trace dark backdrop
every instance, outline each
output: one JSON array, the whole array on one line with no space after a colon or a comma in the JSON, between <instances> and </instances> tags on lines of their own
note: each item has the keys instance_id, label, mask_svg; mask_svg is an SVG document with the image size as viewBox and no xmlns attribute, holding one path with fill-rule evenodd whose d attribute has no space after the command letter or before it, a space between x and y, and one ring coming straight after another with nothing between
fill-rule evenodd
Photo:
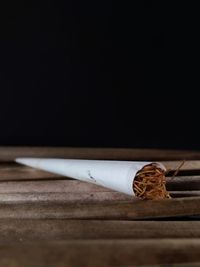
<instances>
[{"instance_id":1,"label":"dark backdrop","mask_svg":"<svg viewBox=\"0 0 200 267\"><path fill-rule=\"evenodd\" d=\"M178 59L179 49L175 52L177 39L167 32L166 28L168 21L165 10L167 8L158 1L133 1L132 5L121 2L108 0L96 1L49 1L45 4L41 1L28 1L11 3L7 1L5 6L0 7L1 32L0 44L0 145L47 145L133 147L187 148L200 149L198 124L194 118L198 113L198 105L194 104L196 98L189 90L186 94L182 87L190 88L187 82L192 80L184 73L185 65L182 53Z\"/></svg>"}]
</instances>

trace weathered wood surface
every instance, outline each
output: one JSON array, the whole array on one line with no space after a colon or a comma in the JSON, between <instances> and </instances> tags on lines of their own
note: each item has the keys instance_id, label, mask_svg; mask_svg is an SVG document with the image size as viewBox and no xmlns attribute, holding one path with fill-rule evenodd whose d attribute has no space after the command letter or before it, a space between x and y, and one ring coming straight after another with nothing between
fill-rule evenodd
<instances>
[{"instance_id":1,"label":"weathered wood surface","mask_svg":"<svg viewBox=\"0 0 200 267\"><path fill-rule=\"evenodd\" d=\"M1 182L0 185L0 202L12 202L16 203L23 202L28 202L49 201L70 203L73 202L77 203L80 202L87 202L91 203L96 202L103 202L108 201L112 202L128 200L133 200L133 197L117 192L115 192L103 187L88 183L81 182L76 180L59 180L55 181L35 181Z\"/></svg>"},{"instance_id":2,"label":"weathered wood surface","mask_svg":"<svg viewBox=\"0 0 200 267\"><path fill-rule=\"evenodd\" d=\"M87 266L91 267L106 266L133 266L146 265L150 266L154 264L187 263L193 263L200 262L200 256L199 252L200 248L200 239L154 239L110 240L101 239L97 240L75 240L47 242L26 243L20 245L0 244L0 265L6 267L14 266L21 267L56 266L62 267L67 266Z\"/></svg>"},{"instance_id":3,"label":"weathered wood surface","mask_svg":"<svg viewBox=\"0 0 200 267\"><path fill-rule=\"evenodd\" d=\"M157 267L161 266L172 267L193 267L200 266L200 221L155 221L158 218L166 218L176 216L200 215L200 197L180 198L161 201L143 201L91 184L69 179L14 163L14 158L23 156L38 157L49 157L93 159L162 161L168 170L172 170L171 175L180 165L183 160L187 160L176 178L167 177L167 188L179 196L184 195L188 196L188 190L193 190L191 194L200 194L200 152L186 151L143 149L59 148L37 147L33 148L27 147L8 148L0 147L0 266L9 267L38 266L56 266L60 267L69 266L130 266ZM141 219L152 218L154 221L141 221Z\"/></svg>"},{"instance_id":4,"label":"weathered wood surface","mask_svg":"<svg viewBox=\"0 0 200 267\"><path fill-rule=\"evenodd\" d=\"M110 192L110 190L106 188L90 183L87 183L76 180L58 180L54 181L28 181L0 182L0 193L83 193L102 192Z\"/></svg>"},{"instance_id":5,"label":"weathered wood surface","mask_svg":"<svg viewBox=\"0 0 200 267\"><path fill-rule=\"evenodd\" d=\"M64 204L71 203L86 203L84 204L91 203L89 204L96 203L102 203L105 205L110 202L111 203L117 203L120 201L121 203L130 201L128 202L134 203L135 200L130 196L116 192L97 192L93 193L0 193L0 203L14 203L18 204L22 203L45 202L66 203ZM169 191L171 197L174 198L199 197L200 197L200 191ZM173 214L170 216L174 216Z\"/></svg>"},{"instance_id":6,"label":"weathered wood surface","mask_svg":"<svg viewBox=\"0 0 200 267\"><path fill-rule=\"evenodd\" d=\"M100 202L101 203L105 203L105 205L109 202L113 203L117 202L130 201L134 198L133 197L118 193L119 192L93 192L95 193L89 192L91 193L1 193L0 196L0 202L3 203L22 203L45 202L66 203L64 204L71 203L86 203L84 204L91 203L89 204L94 203Z\"/></svg>"},{"instance_id":7,"label":"weathered wood surface","mask_svg":"<svg viewBox=\"0 0 200 267\"><path fill-rule=\"evenodd\" d=\"M200 238L200 221L125 221L123 220L119 221L113 220L109 221L101 220L63 220L53 219L55 220L47 219L46 220L40 219L24 219L23 221L19 219L0 219L0 244L16 242L23 243L25 242L40 241L70 240L74 239L78 240L101 239L142 239L153 238L157 239L166 238Z\"/></svg>"},{"instance_id":8,"label":"weathered wood surface","mask_svg":"<svg viewBox=\"0 0 200 267\"><path fill-rule=\"evenodd\" d=\"M198 160L187 160L187 162L186 160L180 170L180 172L183 171L200 171L200 161ZM168 161L162 160L161 162L163 163L168 170L175 170L184 162L182 161Z\"/></svg>"},{"instance_id":9,"label":"weathered wood surface","mask_svg":"<svg viewBox=\"0 0 200 267\"><path fill-rule=\"evenodd\" d=\"M121 148L83 148L61 147L0 147L0 161L5 162L9 162L13 161L17 157L52 157L69 158L92 159L130 160L200 160L200 151L169 150L157 149L143 149Z\"/></svg>"},{"instance_id":10,"label":"weathered wood surface","mask_svg":"<svg viewBox=\"0 0 200 267\"><path fill-rule=\"evenodd\" d=\"M187 197L185 198L178 198L156 201L143 201L135 199L127 201L111 202L86 203L78 202L66 203L65 201L58 203L54 201L42 202L13 203L1 203L0 208L0 218L13 218L26 219L30 218L41 219L103 219L112 220L110 219L120 220L130 220L148 218L154 218L178 216L200 215L200 197Z\"/></svg>"},{"instance_id":11,"label":"weathered wood surface","mask_svg":"<svg viewBox=\"0 0 200 267\"><path fill-rule=\"evenodd\" d=\"M41 180L28 180L26 181L20 180L16 181L0 181L0 202L13 202L17 203L24 202L53 201L58 202L88 202L92 203L97 202L104 202L108 201L112 202L125 201L130 201L134 200L133 197L117 192L108 189L100 186L75 180L51 180L47 181ZM170 192L171 196L175 197L194 196L200 196L200 176L181 176L173 178L168 177L167 188Z\"/></svg>"},{"instance_id":12,"label":"weathered wood surface","mask_svg":"<svg viewBox=\"0 0 200 267\"><path fill-rule=\"evenodd\" d=\"M55 174L49 173L50 172L41 171L37 169L32 168L15 163L1 163L0 166L0 181L13 180L11 181L18 180L31 180L44 179L48 180L53 179L61 179L61 177Z\"/></svg>"}]
</instances>

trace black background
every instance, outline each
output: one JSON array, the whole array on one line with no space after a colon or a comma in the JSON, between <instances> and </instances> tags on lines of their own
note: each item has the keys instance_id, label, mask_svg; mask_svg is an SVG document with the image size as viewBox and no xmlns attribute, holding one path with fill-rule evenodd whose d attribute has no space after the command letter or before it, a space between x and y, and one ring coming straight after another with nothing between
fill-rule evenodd
<instances>
[{"instance_id":1,"label":"black background","mask_svg":"<svg viewBox=\"0 0 200 267\"><path fill-rule=\"evenodd\" d=\"M124 2L114 2L110 0L94 1L48 1L48 3L29 1L8 3L0 8L1 31L0 43L0 145L55 145L105 147L141 147L195 149L200 149L198 125L198 97L192 92L195 82L189 72L191 65L186 62L192 53L189 48L185 49L185 41L179 46L179 36L181 30L172 23L173 14L166 12L167 7L159 1L134 1L129 5Z\"/></svg>"}]
</instances>

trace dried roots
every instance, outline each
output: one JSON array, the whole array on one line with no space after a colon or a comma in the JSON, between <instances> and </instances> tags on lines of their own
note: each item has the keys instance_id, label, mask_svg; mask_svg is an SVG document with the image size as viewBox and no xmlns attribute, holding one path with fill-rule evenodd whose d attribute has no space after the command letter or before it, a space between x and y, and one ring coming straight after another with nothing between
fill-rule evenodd
<instances>
[{"instance_id":1,"label":"dried roots","mask_svg":"<svg viewBox=\"0 0 200 267\"><path fill-rule=\"evenodd\" d=\"M165 170L164 170L155 163L153 163L143 167L136 175L135 180L134 178L133 189L134 191L136 196L142 199L149 199L153 200L161 199L170 198L170 196L166 189L166 183Z\"/></svg>"}]
</instances>

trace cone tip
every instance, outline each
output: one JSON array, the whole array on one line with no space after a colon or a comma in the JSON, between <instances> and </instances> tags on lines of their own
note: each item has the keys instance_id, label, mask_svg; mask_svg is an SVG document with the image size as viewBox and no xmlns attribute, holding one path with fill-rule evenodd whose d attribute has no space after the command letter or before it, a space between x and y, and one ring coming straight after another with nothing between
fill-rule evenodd
<instances>
[{"instance_id":1,"label":"cone tip","mask_svg":"<svg viewBox=\"0 0 200 267\"><path fill-rule=\"evenodd\" d=\"M23 163L25 162L26 158L17 158L16 157L15 162L20 163L24 164Z\"/></svg>"},{"instance_id":2,"label":"cone tip","mask_svg":"<svg viewBox=\"0 0 200 267\"><path fill-rule=\"evenodd\" d=\"M20 164L28 165L38 162L38 159L34 158L25 158L21 157L23 158L16 158L15 161L16 162Z\"/></svg>"}]
</instances>

